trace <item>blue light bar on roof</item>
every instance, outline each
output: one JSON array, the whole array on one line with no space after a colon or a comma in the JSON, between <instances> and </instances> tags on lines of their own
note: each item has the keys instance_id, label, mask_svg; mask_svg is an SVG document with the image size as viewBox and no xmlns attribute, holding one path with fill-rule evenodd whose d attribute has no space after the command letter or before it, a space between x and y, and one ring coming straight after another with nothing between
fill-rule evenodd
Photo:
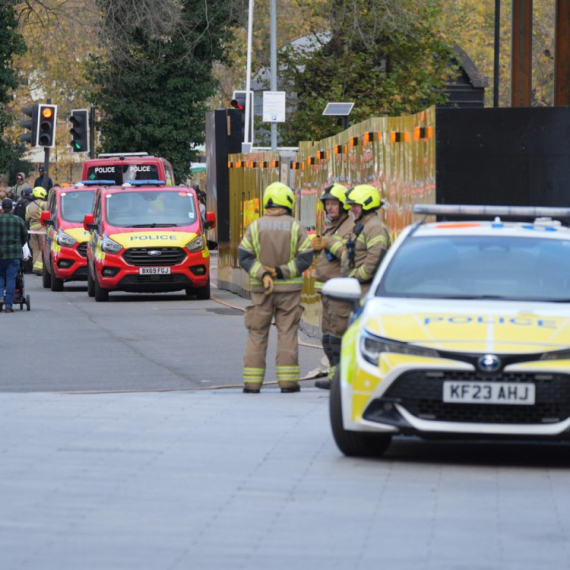
<instances>
[{"instance_id":1,"label":"blue light bar on roof","mask_svg":"<svg viewBox=\"0 0 570 570\"><path fill-rule=\"evenodd\" d=\"M501 206L471 205L448 205L426 204L416 204L413 209L413 214L438 215L455 215L472 217L489 216L499 216L500 218L517 217L523 217L536 218L540 217L559 218L570 218L570 208L554 207Z\"/></svg>"},{"instance_id":2,"label":"blue light bar on roof","mask_svg":"<svg viewBox=\"0 0 570 570\"><path fill-rule=\"evenodd\" d=\"M164 185L166 181L158 180L126 180L125 179L124 184L129 184L132 186L143 186L150 185L148 186L159 185Z\"/></svg>"},{"instance_id":3,"label":"blue light bar on roof","mask_svg":"<svg viewBox=\"0 0 570 570\"><path fill-rule=\"evenodd\" d=\"M90 185L114 185L117 183L113 180L81 180L77 182L77 184Z\"/></svg>"}]
</instances>

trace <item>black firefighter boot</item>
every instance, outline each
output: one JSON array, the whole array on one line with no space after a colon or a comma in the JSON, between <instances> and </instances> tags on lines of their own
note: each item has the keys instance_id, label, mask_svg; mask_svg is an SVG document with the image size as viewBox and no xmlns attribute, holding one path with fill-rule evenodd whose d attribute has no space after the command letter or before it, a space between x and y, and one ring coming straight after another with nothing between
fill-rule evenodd
<instances>
[{"instance_id":1,"label":"black firefighter boot","mask_svg":"<svg viewBox=\"0 0 570 570\"><path fill-rule=\"evenodd\" d=\"M330 370L333 365L332 359L334 359L334 355L331 350L330 340L332 335L323 333L322 340L323 349L329 361L329 373L327 378L318 379L315 383L315 387L323 389L330 389L330 379L331 377Z\"/></svg>"}]
</instances>

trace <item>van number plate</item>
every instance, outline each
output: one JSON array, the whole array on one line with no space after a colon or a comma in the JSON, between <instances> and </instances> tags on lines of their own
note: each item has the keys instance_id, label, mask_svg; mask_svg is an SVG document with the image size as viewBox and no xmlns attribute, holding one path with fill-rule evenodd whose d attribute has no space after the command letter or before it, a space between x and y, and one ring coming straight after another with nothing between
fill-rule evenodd
<instances>
[{"instance_id":1,"label":"van number plate","mask_svg":"<svg viewBox=\"0 0 570 570\"><path fill-rule=\"evenodd\" d=\"M144 275L170 274L171 272L170 267L142 267L140 268L139 269L139 274Z\"/></svg>"},{"instance_id":2,"label":"van number plate","mask_svg":"<svg viewBox=\"0 0 570 570\"><path fill-rule=\"evenodd\" d=\"M530 383L488 382L477 382L445 381L443 384L443 402L448 403L495 404L531 405L535 404L535 385Z\"/></svg>"}]
</instances>

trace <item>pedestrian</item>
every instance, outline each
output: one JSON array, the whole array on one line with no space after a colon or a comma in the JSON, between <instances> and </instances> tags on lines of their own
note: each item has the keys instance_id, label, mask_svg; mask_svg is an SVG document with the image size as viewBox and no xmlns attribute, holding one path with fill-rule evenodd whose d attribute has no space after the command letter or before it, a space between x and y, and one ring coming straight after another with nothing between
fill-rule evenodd
<instances>
[{"instance_id":1,"label":"pedestrian","mask_svg":"<svg viewBox=\"0 0 570 570\"><path fill-rule=\"evenodd\" d=\"M33 260L33 265L32 272L37 275L42 275L43 271L42 251L44 239L44 231L40 221L41 213L48 208L45 200L47 193L43 187L38 186L33 189L31 202L26 208L26 219L30 232L30 246L32 250Z\"/></svg>"},{"instance_id":2,"label":"pedestrian","mask_svg":"<svg viewBox=\"0 0 570 570\"><path fill-rule=\"evenodd\" d=\"M14 214L21 218L25 221L26 219L26 209L29 204L32 200L32 188L28 188L23 191L22 196L18 199L14 207Z\"/></svg>"},{"instance_id":3,"label":"pedestrian","mask_svg":"<svg viewBox=\"0 0 570 570\"><path fill-rule=\"evenodd\" d=\"M301 292L303 284L303 272L312 265L313 251L307 232L292 215L295 197L291 189L281 182L274 182L266 188L263 198L265 214L250 224L238 250L239 265L250 275L251 298L252 304L246 308L245 320L248 336L244 359L243 377L245 393L259 393L265 376L268 338L271 322L274 317L278 336L276 363L277 380L282 393L299 392L298 330L303 310L301 303Z\"/></svg>"},{"instance_id":4,"label":"pedestrian","mask_svg":"<svg viewBox=\"0 0 570 570\"><path fill-rule=\"evenodd\" d=\"M27 242L28 238L28 232L24 222L18 217L12 214L12 201L6 198L1 201L2 213L0 220L0 311L5 306L4 313L14 313L12 305L15 289L17 276L22 257L22 249Z\"/></svg>"},{"instance_id":5,"label":"pedestrian","mask_svg":"<svg viewBox=\"0 0 570 570\"><path fill-rule=\"evenodd\" d=\"M16 184L8 189L12 192L12 200L17 201L23 194L24 190L28 189L32 190L29 184L26 180L25 173L19 172L16 177Z\"/></svg>"},{"instance_id":6,"label":"pedestrian","mask_svg":"<svg viewBox=\"0 0 570 570\"><path fill-rule=\"evenodd\" d=\"M47 179L47 185L44 185L44 177L45 169L43 165L39 165L38 170L39 176L35 180L34 184L34 188L39 187L43 187L46 191L46 196L54 185L52 180L49 176Z\"/></svg>"},{"instance_id":7,"label":"pedestrian","mask_svg":"<svg viewBox=\"0 0 570 570\"><path fill-rule=\"evenodd\" d=\"M341 260L346 248L346 243L350 237L354 227L354 222L348 213L349 206L346 206L346 196L349 190L344 186L338 183L326 187L321 197L329 222L322 235L314 238L312 244L315 252L319 252L315 268L315 289L318 293L327 280L341 276ZM329 362L329 371L327 379L320 379L315 382L316 387L324 389L330 389L330 384L340 360L340 355L342 335L347 329L350 312L350 305L346 303L335 301L327 297L322 297L322 318L321 323L323 348Z\"/></svg>"},{"instance_id":8,"label":"pedestrian","mask_svg":"<svg viewBox=\"0 0 570 570\"><path fill-rule=\"evenodd\" d=\"M378 189L370 185L362 184L354 187L348 194L345 204L350 207L355 225L350 239L347 243L345 253L341 261L341 276L355 277L360 283L363 296L367 293L378 268L390 244L390 238L386 227L378 214L382 203Z\"/></svg>"}]
</instances>

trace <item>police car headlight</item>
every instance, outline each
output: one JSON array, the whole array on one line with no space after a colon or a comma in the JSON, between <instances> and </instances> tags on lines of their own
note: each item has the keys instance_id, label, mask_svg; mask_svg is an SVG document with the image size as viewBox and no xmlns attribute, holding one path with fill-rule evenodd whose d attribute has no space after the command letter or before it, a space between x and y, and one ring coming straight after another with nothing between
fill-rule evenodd
<instances>
[{"instance_id":1,"label":"police car headlight","mask_svg":"<svg viewBox=\"0 0 570 570\"><path fill-rule=\"evenodd\" d=\"M103 252L115 254L119 253L123 248L123 246L108 237L104 237L101 242L101 248Z\"/></svg>"},{"instance_id":2,"label":"police car headlight","mask_svg":"<svg viewBox=\"0 0 570 570\"><path fill-rule=\"evenodd\" d=\"M61 246L69 247L73 247L77 242L77 240L68 234L60 230L56 233L56 243Z\"/></svg>"},{"instance_id":3,"label":"police car headlight","mask_svg":"<svg viewBox=\"0 0 570 570\"><path fill-rule=\"evenodd\" d=\"M376 336L364 331L360 340L360 348L363 358L372 364L377 365L381 354L386 352L400 354L405 354L415 356L438 358L440 354L435 350L417 346L391 340Z\"/></svg>"},{"instance_id":4,"label":"police car headlight","mask_svg":"<svg viewBox=\"0 0 570 570\"><path fill-rule=\"evenodd\" d=\"M205 245L205 241L203 237L204 236L199 235L188 243L185 247L192 253L200 251L204 249Z\"/></svg>"},{"instance_id":5,"label":"police car headlight","mask_svg":"<svg viewBox=\"0 0 570 570\"><path fill-rule=\"evenodd\" d=\"M563 350L559 350L546 352L541 355L540 360L570 360L570 349L565 349Z\"/></svg>"}]
</instances>

